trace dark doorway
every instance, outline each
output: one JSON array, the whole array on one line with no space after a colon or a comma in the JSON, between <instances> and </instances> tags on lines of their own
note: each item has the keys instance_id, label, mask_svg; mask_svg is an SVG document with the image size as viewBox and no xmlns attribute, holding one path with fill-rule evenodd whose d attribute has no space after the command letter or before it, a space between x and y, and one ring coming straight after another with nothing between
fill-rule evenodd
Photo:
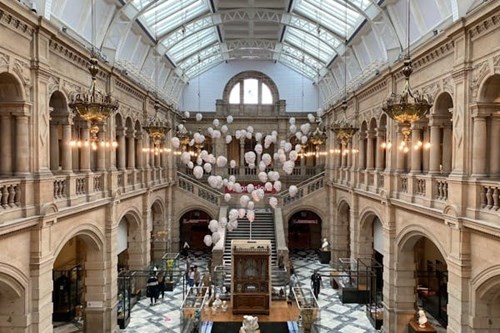
<instances>
[{"instance_id":1,"label":"dark doorway","mask_svg":"<svg viewBox=\"0 0 500 333\"><path fill-rule=\"evenodd\" d=\"M301 211L294 214L290 219L288 223L288 245L289 249L294 250L319 249L321 246L321 218L313 212L309 211Z\"/></svg>"},{"instance_id":2,"label":"dark doorway","mask_svg":"<svg viewBox=\"0 0 500 333\"><path fill-rule=\"evenodd\" d=\"M212 219L210 215L204 211L198 210L193 210L186 213L181 217L180 222L180 240L179 244L179 251L187 240L191 250L206 250L207 248L203 241L205 235L210 234L210 230L208 228L209 221Z\"/></svg>"}]
</instances>

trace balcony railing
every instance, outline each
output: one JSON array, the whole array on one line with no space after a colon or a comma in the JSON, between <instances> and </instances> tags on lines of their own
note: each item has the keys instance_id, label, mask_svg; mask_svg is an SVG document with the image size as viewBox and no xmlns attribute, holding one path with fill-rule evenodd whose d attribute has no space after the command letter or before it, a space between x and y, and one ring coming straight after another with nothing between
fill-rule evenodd
<instances>
[{"instance_id":1,"label":"balcony railing","mask_svg":"<svg viewBox=\"0 0 500 333\"><path fill-rule=\"evenodd\" d=\"M221 201L222 193L213 189L199 181L186 176L182 172L177 172L178 186L180 188L191 193L196 196L212 204L219 206Z\"/></svg>"},{"instance_id":2,"label":"balcony railing","mask_svg":"<svg viewBox=\"0 0 500 333\"><path fill-rule=\"evenodd\" d=\"M21 203L20 201L21 197L21 181L0 181L0 201L1 207L5 210L20 207Z\"/></svg>"},{"instance_id":3,"label":"balcony railing","mask_svg":"<svg viewBox=\"0 0 500 333\"><path fill-rule=\"evenodd\" d=\"M67 192L68 190L68 183L67 176L63 176L61 177L57 177L54 181L54 187L53 191L54 199L59 199L66 198L68 194Z\"/></svg>"},{"instance_id":4,"label":"balcony railing","mask_svg":"<svg viewBox=\"0 0 500 333\"><path fill-rule=\"evenodd\" d=\"M500 204L500 185L498 182L486 183L482 182L480 190L480 195L481 209L488 211L498 211Z\"/></svg>"},{"instance_id":5,"label":"balcony railing","mask_svg":"<svg viewBox=\"0 0 500 333\"><path fill-rule=\"evenodd\" d=\"M298 190L295 196L291 196L288 190L282 193L281 195L283 202L283 206L285 206L295 202L312 193L323 188L324 186L324 178L325 172L323 171L312 178L308 180L297 185Z\"/></svg>"}]
</instances>

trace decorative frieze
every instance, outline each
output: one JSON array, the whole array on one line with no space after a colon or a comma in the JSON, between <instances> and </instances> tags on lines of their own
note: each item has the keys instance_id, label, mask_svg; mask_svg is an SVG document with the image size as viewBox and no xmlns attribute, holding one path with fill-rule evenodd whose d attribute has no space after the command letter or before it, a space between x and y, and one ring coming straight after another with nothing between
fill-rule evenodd
<instances>
[{"instance_id":1,"label":"decorative frieze","mask_svg":"<svg viewBox=\"0 0 500 333\"><path fill-rule=\"evenodd\" d=\"M129 85L123 81L119 80L115 80L115 87L124 92L128 94L141 100L145 99L145 95L141 92Z\"/></svg>"},{"instance_id":2,"label":"decorative frieze","mask_svg":"<svg viewBox=\"0 0 500 333\"><path fill-rule=\"evenodd\" d=\"M477 38L484 34L485 33L491 30L497 29L500 24L500 13L497 12L496 14L491 16L474 26L469 30L469 34L472 40Z\"/></svg>"},{"instance_id":3,"label":"decorative frieze","mask_svg":"<svg viewBox=\"0 0 500 333\"><path fill-rule=\"evenodd\" d=\"M88 58L82 56L78 53L68 48L64 45L55 40L51 39L49 43L49 47L53 52L66 59L71 63L81 68L87 71L89 62L88 63Z\"/></svg>"},{"instance_id":4,"label":"decorative frieze","mask_svg":"<svg viewBox=\"0 0 500 333\"><path fill-rule=\"evenodd\" d=\"M490 69L489 60L487 59L483 61L474 65L472 71L472 78L471 82L470 87L472 94L473 100L476 100L478 95L479 87L479 86L485 77L490 73Z\"/></svg>"},{"instance_id":5,"label":"decorative frieze","mask_svg":"<svg viewBox=\"0 0 500 333\"><path fill-rule=\"evenodd\" d=\"M450 76L446 77L445 77L442 82L443 91L444 91L450 94L453 99L454 95L454 85L453 78Z\"/></svg>"},{"instance_id":6,"label":"decorative frieze","mask_svg":"<svg viewBox=\"0 0 500 333\"><path fill-rule=\"evenodd\" d=\"M48 95L50 96L56 91L60 90L59 86L60 82L60 79L56 77L52 76L50 76L48 80Z\"/></svg>"},{"instance_id":7,"label":"decorative frieze","mask_svg":"<svg viewBox=\"0 0 500 333\"><path fill-rule=\"evenodd\" d=\"M421 87L421 91L423 94L427 94L431 96L433 100L435 100L437 96L437 95L440 91L440 82L438 81L436 81Z\"/></svg>"},{"instance_id":8,"label":"decorative frieze","mask_svg":"<svg viewBox=\"0 0 500 333\"><path fill-rule=\"evenodd\" d=\"M10 56L4 53L1 53L0 51L0 69L2 69L2 71L8 71L10 60Z\"/></svg>"},{"instance_id":9,"label":"decorative frieze","mask_svg":"<svg viewBox=\"0 0 500 333\"><path fill-rule=\"evenodd\" d=\"M12 29L25 36L26 37L30 38L33 36L34 30L31 26L22 21L8 13L2 10L0 10L0 24L4 25Z\"/></svg>"},{"instance_id":10,"label":"decorative frieze","mask_svg":"<svg viewBox=\"0 0 500 333\"><path fill-rule=\"evenodd\" d=\"M387 87L387 81L385 80L381 80L383 81L379 82L376 84L361 92L358 96L359 99L364 99L364 98L376 93L381 90L382 90Z\"/></svg>"}]
</instances>

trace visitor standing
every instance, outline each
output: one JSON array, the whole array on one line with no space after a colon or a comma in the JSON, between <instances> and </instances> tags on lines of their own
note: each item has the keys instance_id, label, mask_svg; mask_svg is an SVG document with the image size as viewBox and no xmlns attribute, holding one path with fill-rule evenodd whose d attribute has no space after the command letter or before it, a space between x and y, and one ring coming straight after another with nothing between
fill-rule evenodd
<instances>
[{"instance_id":1,"label":"visitor standing","mask_svg":"<svg viewBox=\"0 0 500 333\"><path fill-rule=\"evenodd\" d=\"M150 305L154 305L157 301L159 296L159 283L156 274L152 273L147 281L147 295L150 299L151 303Z\"/></svg>"},{"instance_id":2,"label":"visitor standing","mask_svg":"<svg viewBox=\"0 0 500 333\"><path fill-rule=\"evenodd\" d=\"M322 285L322 279L317 269L316 269L312 275L311 278L311 283L314 295L316 295L315 296L317 300L320 292L320 289Z\"/></svg>"}]
</instances>

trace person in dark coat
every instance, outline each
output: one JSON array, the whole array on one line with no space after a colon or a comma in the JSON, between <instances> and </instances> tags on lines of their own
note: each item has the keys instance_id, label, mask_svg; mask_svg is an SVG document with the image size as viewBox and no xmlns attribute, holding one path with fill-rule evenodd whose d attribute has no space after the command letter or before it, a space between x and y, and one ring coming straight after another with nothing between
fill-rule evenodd
<instances>
[{"instance_id":1,"label":"person in dark coat","mask_svg":"<svg viewBox=\"0 0 500 333\"><path fill-rule=\"evenodd\" d=\"M147 296L150 297L151 304L149 305L153 305L157 302L159 295L159 283L157 278L155 274L153 272L153 275L152 273L147 281Z\"/></svg>"},{"instance_id":2,"label":"person in dark coat","mask_svg":"<svg viewBox=\"0 0 500 333\"><path fill-rule=\"evenodd\" d=\"M322 285L322 280L321 276L318 271L319 270L315 270L311 277L311 283L314 295L317 300L320 292L320 289Z\"/></svg>"},{"instance_id":3,"label":"person in dark coat","mask_svg":"<svg viewBox=\"0 0 500 333\"><path fill-rule=\"evenodd\" d=\"M165 277L164 275L160 277L158 286L159 290L159 297L160 295L162 299L164 298L164 294L166 289L165 281Z\"/></svg>"}]
</instances>

